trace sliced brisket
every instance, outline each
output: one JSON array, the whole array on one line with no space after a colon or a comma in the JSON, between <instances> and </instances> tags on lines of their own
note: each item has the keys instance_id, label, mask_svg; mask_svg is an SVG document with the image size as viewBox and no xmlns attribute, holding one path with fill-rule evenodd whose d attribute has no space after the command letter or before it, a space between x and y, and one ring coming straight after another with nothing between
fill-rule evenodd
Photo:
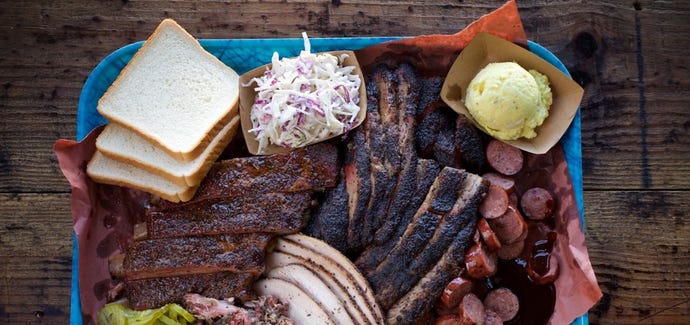
<instances>
[{"instance_id":1,"label":"sliced brisket","mask_svg":"<svg viewBox=\"0 0 690 325\"><path fill-rule=\"evenodd\" d=\"M307 226L303 231L307 235L320 239L324 241L344 254L348 252L347 237L347 233L349 221L348 212L348 193L347 193L344 180L341 179L334 188L327 190L325 194L325 198L322 202L314 211Z\"/></svg>"},{"instance_id":2,"label":"sliced brisket","mask_svg":"<svg viewBox=\"0 0 690 325\"><path fill-rule=\"evenodd\" d=\"M364 223L364 215L368 207L371 193L370 162L368 152L369 148L364 136L364 129L360 125L351 135L350 140L347 145L347 151L346 160L343 168L345 183L345 187L348 197L348 215L349 225L346 239L347 243L348 251L346 255L350 256L360 251L364 247L362 239L362 231Z\"/></svg>"},{"instance_id":3,"label":"sliced brisket","mask_svg":"<svg viewBox=\"0 0 690 325\"><path fill-rule=\"evenodd\" d=\"M464 115L458 115L456 121L454 138L455 146L459 154L459 158L463 163L466 169L470 172L478 174L482 174L486 168L487 165L484 141L482 134Z\"/></svg>"},{"instance_id":4,"label":"sliced brisket","mask_svg":"<svg viewBox=\"0 0 690 325\"><path fill-rule=\"evenodd\" d=\"M376 235L375 242L370 245L366 249L356 261L356 264L363 273L372 272L387 256L403 234L415 214L426 198L430 188L439 173L441 169L435 161L422 159L417 162L414 174L415 174L414 187L411 198L401 206L392 206L393 209L399 210L397 217L388 219L386 223L377 231Z\"/></svg>"},{"instance_id":5,"label":"sliced brisket","mask_svg":"<svg viewBox=\"0 0 690 325\"><path fill-rule=\"evenodd\" d=\"M419 278L423 274L427 272L435 262L439 260L458 232L465 228L477 218L477 213L479 204L487 188L481 176L461 171L463 175L462 182L459 186L460 195L454 203L451 203L452 207L450 211L445 215L440 225L423 252L417 256L408 269L408 275ZM445 210L447 205L442 202L432 203L432 210L435 206ZM444 196L439 196L436 198L441 198Z\"/></svg>"},{"instance_id":6,"label":"sliced brisket","mask_svg":"<svg viewBox=\"0 0 690 325\"><path fill-rule=\"evenodd\" d=\"M415 278L406 277L409 268L418 254L423 251L441 223L445 213L451 210L452 206L459 194L458 186L462 180L463 174L458 170L450 168L444 168L435 180L428 193L424 203L417 211L412 221L408 224L404 233L397 243L382 262L371 272L363 271L374 291L378 302L382 308L387 309L403 294L417 282ZM434 204L437 209L431 209ZM447 204L450 199L452 203ZM445 207L446 211L442 211Z\"/></svg>"},{"instance_id":7,"label":"sliced brisket","mask_svg":"<svg viewBox=\"0 0 690 325\"><path fill-rule=\"evenodd\" d=\"M401 216L401 212L414 194L415 182L415 168L417 164L417 158L414 146L415 111L418 105L419 93L419 87L413 66L402 64L393 70L385 66L379 66L373 74L373 82L379 95L378 101L371 101L378 104L378 111L371 109L368 130L368 135L372 140L370 155L372 167L372 193L368 209L364 218L365 224L363 231L364 247L370 246L373 241L382 242L381 238L376 236L377 231L392 219L396 219Z\"/></svg>"},{"instance_id":8,"label":"sliced brisket","mask_svg":"<svg viewBox=\"0 0 690 325\"><path fill-rule=\"evenodd\" d=\"M388 310L386 324L410 324L415 323L427 314L434 304L440 297L446 285L457 275L464 264L464 253L473 243L473 235L475 231L476 223L476 218L472 218L457 234L453 241L448 247L440 260L418 282L393 305Z\"/></svg>"}]
</instances>

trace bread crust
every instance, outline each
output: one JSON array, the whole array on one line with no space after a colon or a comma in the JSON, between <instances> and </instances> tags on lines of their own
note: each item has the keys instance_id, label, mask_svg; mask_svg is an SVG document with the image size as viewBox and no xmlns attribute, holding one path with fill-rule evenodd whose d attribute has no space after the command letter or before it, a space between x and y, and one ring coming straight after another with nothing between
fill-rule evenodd
<instances>
[{"instance_id":1,"label":"bread crust","mask_svg":"<svg viewBox=\"0 0 690 325\"><path fill-rule=\"evenodd\" d=\"M234 116L238 114L239 106L239 94L228 106L227 113L219 118L217 122L213 125L210 128L199 141L196 146L188 151L176 150L167 147L158 139L153 135L148 133L144 130L138 129L133 126L129 125L127 121L105 110L101 109L101 103L115 91L120 83L123 75L133 66L128 63L120 72L118 76L99 100L97 107L98 112L109 120L117 123L129 129L133 132L155 144L171 156L182 161L188 161L192 160L201 154L213 139ZM203 56L207 56L213 63L224 69L232 69L223 63L217 58L205 50L194 37L172 19L167 18L163 20L154 31L147 39L139 50L135 53L130 62L136 62L145 50L151 44L151 40L156 38L164 29L171 28L178 30L199 49Z\"/></svg>"},{"instance_id":2,"label":"bread crust","mask_svg":"<svg viewBox=\"0 0 690 325\"><path fill-rule=\"evenodd\" d=\"M110 177L112 176L97 173L93 169L93 164L97 162L96 157L102 153L96 151L94 155L87 165L87 175L93 180L98 183L108 184L136 189L158 196L170 202L185 202L190 200L195 194L199 185L191 187L180 186L180 190L174 193L167 193L154 186L140 181L139 183L122 178ZM160 176L152 174L155 178ZM134 166L128 165L128 167L135 168ZM148 173L148 172L141 170L141 172Z\"/></svg>"},{"instance_id":3,"label":"bread crust","mask_svg":"<svg viewBox=\"0 0 690 325\"><path fill-rule=\"evenodd\" d=\"M219 140L211 150L200 167L190 174L175 173L165 169L154 163L130 158L117 151L108 150L99 145L98 140L95 145L101 153L108 158L128 164L142 169L153 174L163 177L176 184L182 186L197 186L202 181L213 164L236 135L240 126L239 116L235 116L223 129L228 126L228 131L218 133ZM213 144L213 139L209 144Z\"/></svg>"}]
</instances>

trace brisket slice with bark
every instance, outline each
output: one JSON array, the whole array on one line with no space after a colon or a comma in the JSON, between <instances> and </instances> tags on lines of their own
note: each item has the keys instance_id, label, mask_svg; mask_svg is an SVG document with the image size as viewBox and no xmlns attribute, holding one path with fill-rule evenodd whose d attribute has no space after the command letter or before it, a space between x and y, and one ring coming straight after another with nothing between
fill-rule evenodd
<instances>
[{"instance_id":1,"label":"brisket slice with bark","mask_svg":"<svg viewBox=\"0 0 690 325\"><path fill-rule=\"evenodd\" d=\"M405 291L408 283L416 284L416 279L404 276L417 255L423 251L435 233L437 228L442 222L444 215L450 211L459 194L458 185L465 176L461 171L450 168L444 168L435 180L428 193L424 202L406 228L405 232L397 241L396 245L388 253L384 260L372 271L361 269L369 281L381 307L387 310Z\"/></svg>"},{"instance_id":2,"label":"brisket slice with bark","mask_svg":"<svg viewBox=\"0 0 690 325\"><path fill-rule=\"evenodd\" d=\"M233 297L245 300L251 297L251 284L259 276L251 273L219 272L214 273L179 275L146 279L125 279L124 295L128 300L133 309L140 310L157 308L168 303L184 303L184 295L191 292L218 299Z\"/></svg>"},{"instance_id":3,"label":"brisket slice with bark","mask_svg":"<svg viewBox=\"0 0 690 325\"><path fill-rule=\"evenodd\" d=\"M263 261L265 253L265 248L271 238L271 234L257 233L244 234L211 236L199 237L184 237L136 241L128 248L124 259L123 266L125 277L129 280L173 276L187 274L197 274L228 271L240 273L260 274L263 270Z\"/></svg>"},{"instance_id":4,"label":"brisket slice with bark","mask_svg":"<svg viewBox=\"0 0 690 325\"><path fill-rule=\"evenodd\" d=\"M168 238L174 237L258 232L283 234L297 232L304 227L308 219L307 213L312 197L312 191L303 191L288 193L268 193L257 196L237 196L218 199L210 199L163 210L156 210L148 211L146 215L147 223L147 235L149 239Z\"/></svg>"},{"instance_id":5,"label":"brisket slice with bark","mask_svg":"<svg viewBox=\"0 0 690 325\"><path fill-rule=\"evenodd\" d=\"M368 205L371 193L370 164L368 153L369 148L364 135L364 128L361 126L351 134L350 140L347 144L347 149L346 160L343 168L345 183L345 187L348 197L348 225L347 235L345 239L347 243L347 250L345 253L348 257L358 252L364 247L362 243L362 233L364 213Z\"/></svg>"},{"instance_id":6,"label":"brisket slice with bark","mask_svg":"<svg viewBox=\"0 0 690 325\"><path fill-rule=\"evenodd\" d=\"M385 211L378 217L375 234L372 235L374 245L379 245L389 240L391 232L379 231L385 227L394 224L410 209L415 210L419 205L408 205L416 196L423 197L427 187L420 193L417 188L417 175L418 159L415 148L414 130L416 123L414 117L414 113L418 103L419 94L418 83L414 70L409 64L402 64L394 71L398 81L398 89L399 104L397 112L398 116L397 121L398 139L396 145L397 152L395 169L396 177L393 190L388 199ZM371 239L367 246L373 244Z\"/></svg>"},{"instance_id":7,"label":"brisket slice with bark","mask_svg":"<svg viewBox=\"0 0 690 325\"><path fill-rule=\"evenodd\" d=\"M379 91L378 111L372 109L371 115L380 117L370 119L369 136L372 140L372 150L370 154L372 165L372 195L365 219L366 223L363 235L365 239L364 246L368 246L374 241L380 243L386 241L385 236L376 236L376 232L391 219L397 219L406 205L413 195L417 157L414 145L415 111L418 104L419 92L417 79L413 67L408 64L402 64L393 70L384 66L379 66L374 74L375 88Z\"/></svg>"},{"instance_id":8,"label":"brisket slice with bark","mask_svg":"<svg viewBox=\"0 0 690 325\"><path fill-rule=\"evenodd\" d=\"M464 253L473 243L473 235L475 231L476 222L477 218L472 218L468 223L457 235L448 247L440 260L415 284L413 288L406 293L392 306L388 310L386 324L409 324L416 323L425 316L439 299L445 287L453 278L457 276L464 265Z\"/></svg>"},{"instance_id":9,"label":"brisket slice with bark","mask_svg":"<svg viewBox=\"0 0 690 325\"><path fill-rule=\"evenodd\" d=\"M340 179L335 187L326 191L325 198L319 206L317 206L312 215L309 223L302 232L308 235L322 240L330 245L344 254L348 251L347 236L348 225L349 221L348 216L348 195L345 186L344 180Z\"/></svg>"},{"instance_id":10,"label":"brisket slice with bark","mask_svg":"<svg viewBox=\"0 0 690 325\"><path fill-rule=\"evenodd\" d=\"M376 241L366 248L355 262L361 272L365 273L372 272L386 257L397 243L399 238L402 236L413 217L426 198L430 188L441 170L438 164L434 160L419 159L415 171L415 175L414 188L410 200L397 209L400 210L395 217L389 218L385 224L376 232Z\"/></svg>"},{"instance_id":11,"label":"brisket slice with bark","mask_svg":"<svg viewBox=\"0 0 690 325\"><path fill-rule=\"evenodd\" d=\"M420 280L442 256L454 239L457 234L467 228L474 229L477 216L477 207L487 188L481 177L464 171L446 167L441 172L434 182L426 198L401 237L391 250L385 251L379 248L368 255L367 251L355 262L372 286L378 303L384 310L392 307L400 298L417 285ZM377 256L383 260L374 270L370 269ZM370 265L363 265L365 261Z\"/></svg>"},{"instance_id":12,"label":"brisket slice with bark","mask_svg":"<svg viewBox=\"0 0 690 325\"><path fill-rule=\"evenodd\" d=\"M398 152L398 142L400 130L397 124L399 100L397 96L398 86L398 81L393 71L384 66L379 66L374 73L370 84L378 96L378 100L368 101L368 114L364 129L366 137L370 144L369 156L370 164L371 196L362 218L364 223L361 230L362 248L366 246L386 214L390 197L395 188L395 184L400 163L400 156Z\"/></svg>"},{"instance_id":13,"label":"brisket slice with bark","mask_svg":"<svg viewBox=\"0 0 690 325\"><path fill-rule=\"evenodd\" d=\"M398 277L407 279L414 278L415 282L401 281L393 281L394 285L399 285L398 296L395 302L387 305L387 322L392 324L403 323L412 323L426 315L432 307L434 302L438 300L448 282L457 275L464 264L464 251L473 244L473 236L476 226L478 205L486 190L486 185L480 176L474 174L466 173L460 189L461 193L450 213L445 216L442 223L423 252L416 257L406 272Z\"/></svg>"},{"instance_id":14,"label":"brisket slice with bark","mask_svg":"<svg viewBox=\"0 0 690 325\"><path fill-rule=\"evenodd\" d=\"M467 170L474 173L481 174L485 171L487 164L484 141L484 138L481 132L463 115L459 115L456 119L454 139L455 146L459 155L459 158Z\"/></svg>"}]
</instances>

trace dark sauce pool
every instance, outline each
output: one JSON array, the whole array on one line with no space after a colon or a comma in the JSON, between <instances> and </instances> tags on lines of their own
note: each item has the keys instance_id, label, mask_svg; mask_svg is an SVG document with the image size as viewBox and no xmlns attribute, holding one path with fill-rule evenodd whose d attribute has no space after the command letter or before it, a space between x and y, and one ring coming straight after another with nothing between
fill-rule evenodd
<instances>
[{"instance_id":1,"label":"dark sauce pool","mask_svg":"<svg viewBox=\"0 0 690 325\"><path fill-rule=\"evenodd\" d=\"M497 274L491 279L495 288L502 287L508 288L516 294L520 303L520 308L516 317L504 324L547 324L552 314L554 309L556 294L554 284L539 285L532 281L528 276L526 270L526 261L519 258L509 261L500 261Z\"/></svg>"},{"instance_id":2,"label":"dark sauce pool","mask_svg":"<svg viewBox=\"0 0 690 325\"><path fill-rule=\"evenodd\" d=\"M545 284L539 284L534 278L530 276L530 272L536 272L539 276L547 274L550 269L551 253L553 249L557 234L546 223L527 221L529 225L529 232L525 242L525 247L520 257L510 260L498 260L498 272L493 276L480 283L475 282L475 287L473 291L482 300L490 290L504 287L509 289L517 296L520 303L520 308L516 317L504 323L512 325L517 324L525 324L532 325L547 324L554 310L556 295L555 287L552 280Z\"/></svg>"}]
</instances>

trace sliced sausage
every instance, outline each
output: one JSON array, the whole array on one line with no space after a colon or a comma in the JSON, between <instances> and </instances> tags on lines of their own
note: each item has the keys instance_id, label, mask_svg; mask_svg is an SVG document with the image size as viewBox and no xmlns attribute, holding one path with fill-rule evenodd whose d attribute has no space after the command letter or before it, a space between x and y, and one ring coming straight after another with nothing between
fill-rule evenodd
<instances>
[{"instance_id":1,"label":"sliced sausage","mask_svg":"<svg viewBox=\"0 0 690 325\"><path fill-rule=\"evenodd\" d=\"M465 265L469 276L476 279L481 279L493 275L497 270L497 256L495 252L489 252L481 242L473 245L465 254Z\"/></svg>"},{"instance_id":2,"label":"sliced sausage","mask_svg":"<svg viewBox=\"0 0 690 325\"><path fill-rule=\"evenodd\" d=\"M517 297L509 288L499 288L489 292L484 300L484 309L494 311L504 322L513 319L517 315L519 308L519 302Z\"/></svg>"},{"instance_id":3,"label":"sliced sausage","mask_svg":"<svg viewBox=\"0 0 690 325\"><path fill-rule=\"evenodd\" d=\"M486 153L487 161L492 168L503 175L511 176L516 174L523 168L524 159L522 151L519 149L502 142L494 139L490 141L487 146Z\"/></svg>"},{"instance_id":4,"label":"sliced sausage","mask_svg":"<svg viewBox=\"0 0 690 325\"><path fill-rule=\"evenodd\" d=\"M514 243L502 245L500 249L496 252L499 259L506 260L511 260L518 257L522 252L524 250L525 244L524 240L519 240Z\"/></svg>"},{"instance_id":5,"label":"sliced sausage","mask_svg":"<svg viewBox=\"0 0 690 325\"><path fill-rule=\"evenodd\" d=\"M488 219L493 219L499 217L504 214L508 206L509 202L509 198L507 192L503 188L496 185L490 185L486 194L482 202L479 207L479 210L482 215L483 216Z\"/></svg>"},{"instance_id":6,"label":"sliced sausage","mask_svg":"<svg viewBox=\"0 0 690 325\"><path fill-rule=\"evenodd\" d=\"M503 188L506 192L510 194L514 193L515 180L511 177L506 176L498 173L489 172L482 175L483 178L488 181L490 185L495 185Z\"/></svg>"},{"instance_id":7,"label":"sliced sausage","mask_svg":"<svg viewBox=\"0 0 690 325\"><path fill-rule=\"evenodd\" d=\"M514 206L509 206L505 213L498 218L488 220L490 226L500 241L502 245L514 243L523 235L527 228L526 222L518 210Z\"/></svg>"},{"instance_id":8,"label":"sliced sausage","mask_svg":"<svg viewBox=\"0 0 690 325\"><path fill-rule=\"evenodd\" d=\"M481 325L485 323L485 309L480 299L474 294L471 293L464 296L460 304L458 309L458 313L460 320L460 322L456 324L471 325Z\"/></svg>"},{"instance_id":9,"label":"sliced sausage","mask_svg":"<svg viewBox=\"0 0 690 325\"><path fill-rule=\"evenodd\" d=\"M473 241L475 244L479 244L481 240L481 235L479 231L480 230L476 230L473 236Z\"/></svg>"},{"instance_id":10,"label":"sliced sausage","mask_svg":"<svg viewBox=\"0 0 690 325\"><path fill-rule=\"evenodd\" d=\"M485 321L484 325L501 325L504 323L503 321L497 313L492 310L485 310L485 316L486 314Z\"/></svg>"},{"instance_id":11,"label":"sliced sausage","mask_svg":"<svg viewBox=\"0 0 690 325\"><path fill-rule=\"evenodd\" d=\"M450 314L457 315L457 311L458 305L453 306L452 308L450 307L445 306L441 299L437 299L434 305L434 310L437 316L447 315Z\"/></svg>"},{"instance_id":12,"label":"sliced sausage","mask_svg":"<svg viewBox=\"0 0 690 325\"><path fill-rule=\"evenodd\" d=\"M548 190L538 187L533 187L528 190L521 196L520 205L525 216L533 220L541 220L551 216L555 208L555 202L553 197Z\"/></svg>"},{"instance_id":13,"label":"sliced sausage","mask_svg":"<svg viewBox=\"0 0 690 325\"><path fill-rule=\"evenodd\" d=\"M460 316L456 313L451 313L453 314L448 314L442 315L435 320L434 324L437 325L455 325L460 324Z\"/></svg>"},{"instance_id":14,"label":"sliced sausage","mask_svg":"<svg viewBox=\"0 0 690 325\"><path fill-rule=\"evenodd\" d=\"M519 198L516 192L512 192L514 193L510 193L509 198L509 200L510 204L516 207L519 205Z\"/></svg>"},{"instance_id":15,"label":"sliced sausage","mask_svg":"<svg viewBox=\"0 0 690 325\"><path fill-rule=\"evenodd\" d=\"M443 292L441 299L442 302L446 307L453 308L457 307L462 299L465 295L472 292L473 287L473 283L471 279L460 277L456 277L448 283Z\"/></svg>"},{"instance_id":16,"label":"sliced sausage","mask_svg":"<svg viewBox=\"0 0 690 325\"><path fill-rule=\"evenodd\" d=\"M492 251L496 251L501 248L501 244L499 239L491 228L488 222L484 218L480 218L477 224L477 228L482 238L488 249Z\"/></svg>"}]
</instances>

